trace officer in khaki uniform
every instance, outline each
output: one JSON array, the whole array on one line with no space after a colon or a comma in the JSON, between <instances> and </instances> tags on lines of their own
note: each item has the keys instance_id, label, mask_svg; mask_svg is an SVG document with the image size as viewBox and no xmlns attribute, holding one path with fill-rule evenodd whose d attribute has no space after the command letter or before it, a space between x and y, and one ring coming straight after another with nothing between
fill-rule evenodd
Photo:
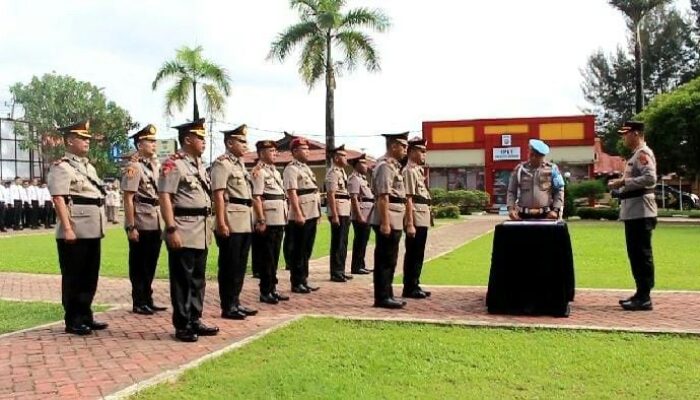
<instances>
[{"instance_id":1,"label":"officer in khaki uniform","mask_svg":"<svg viewBox=\"0 0 700 400\"><path fill-rule=\"evenodd\" d=\"M354 277L345 274L345 266L347 255L348 233L349 235L351 204L347 184L347 175L344 168L347 166L347 155L344 145L331 149L332 165L328 170L325 179L328 217L331 225L330 268L330 280L334 282L346 282Z\"/></svg>"},{"instance_id":2,"label":"officer in khaki uniform","mask_svg":"<svg viewBox=\"0 0 700 400\"><path fill-rule=\"evenodd\" d=\"M529 142L529 160L517 165L510 177L507 195L507 205L510 219L514 220L529 219L559 219L562 214L562 209L564 202L564 179L557 166L551 162L545 161L544 157L549 153L549 146L540 140L532 139Z\"/></svg>"},{"instance_id":3,"label":"officer in khaki uniform","mask_svg":"<svg viewBox=\"0 0 700 400\"><path fill-rule=\"evenodd\" d=\"M417 138L408 142L408 158L407 163L403 170L403 174L407 197L406 208L406 228L405 251L403 269L403 290L402 297L421 299L431 296L431 292L422 290L420 286L420 277L423 265L425 248L427 239L428 229L431 223L431 197L425 183L424 169L426 148L424 139Z\"/></svg>"},{"instance_id":4,"label":"officer in khaki uniform","mask_svg":"<svg viewBox=\"0 0 700 400\"><path fill-rule=\"evenodd\" d=\"M157 266L162 240L161 228L162 220L160 213L157 184L158 175L160 166L156 154L156 129L154 125L149 124L131 136L134 142L137 152L126 167L121 182L124 200L125 228L129 244L129 275L132 287L133 312L142 315L151 315L157 311L162 311L166 308L154 304L152 294L152 284Z\"/></svg>"},{"instance_id":5,"label":"officer in khaki uniform","mask_svg":"<svg viewBox=\"0 0 700 400\"><path fill-rule=\"evenodd\" d=\"M252 260L254 270L258 271L260 279L260 301L269 304L276 304L280 301L287 301L290 297L278 293L276 288L277 280L277 269L284 229L287 223L287 208L285 192L281 175L275 167L274 162L277 155L277 146L274 140L263 140L256 143L256 148L259 160L252 172L254 216L254 224Z\"/></svg>"},{"instance_id":6,"label":"officer in khaki uniform","mask_svg":"<svg viewBox=\"0 0 700 400\"><path fill-rule=\"evenodd\" d=\"M218 333L218 327L209 327L200 322L204 301L206 260L212 236L211 199L210 183L200 158L205 148L205 137L204 118L177 126L180 150L163 163L158 183L159 198L162 216L165 224L165 239L169 255L168 259L170 283L170 291L173 310L172 322L176 330L175 339L186 342L196 342L199 336L212 336Z\"/></svg>"},{"instance_id":7,"label":"officer in khaki uniform","mask_svg":"<svg viewBox=\"0 0 700 400\"><path fill-rule=\"evenodd\" d=\"M48 186L57 212L58 220L56 231L57 246L62 279L62 302L65 312L65 331L72 334L87 335L93 331L105 329L108 325L94 320L91 306L97 287L101 253L101 240L104 236L106 220L104 209L105 186L98 176L94 167L87 158L90 144L89 120L58 129L63 134L66 151L65 155L54 163L49 171Z\"/></svg>"},{"instance_id":8,"label":"officer in khaki uniform","mask_svg":"<svg viewBox=\"0 0 700 400\"><path fill-rule=\"evenodd\" d=\"M395 299L393 295L392 283L397 262L399 246L404 226L406 195L404 181L401 171L401 160L405 158L408 144L407 140L408 132L399 134L385 134L387 152L378 162L373 171L373 191L375 195L375 204L370 217L370 222L374 229L376 240L374 255L374 306L393 309L402 308L406 303Z\"/></svg>"},{"instance_id":9,"label":"officer in khaki uniform","mask_svg":"<svg viewBox=\"0 0 700 400\"><path fill-rule=\"evenodd\" d=\"M283 172L283 181L289 204L289 217L288 228L291 251L290 260L290 276L293 293L309 293L319 288L308 284L309 262L312 252L316 234L318 221L320 217L320 198L315 176L310 168L306 163L308 159L309 149L307 140L303 138L293 138L290 147L294 160L287 165Z\"/></svg>"},{"instance_id":10,"label":"officer in khaki uniform","mask_svg":"<svg viewBox=\"0 0 700 400\"><path fill-rule=\"evenodd\" d=\"M636 121L627 121L619 131L625 146L634 152L628 161L622 178L609 181L608 186L612 189L618 189L620 193L621 204L620 209L620 219L624 221L627 252L636 286L636 293L628 299L619 301L624 310L635 311L653 310L650 293L654 285L654 265L651 238L657 223L657 206L655 200L654 190L656 183L656 160L653 152L646 144L644 137L644 123Z\"/></svg>"},{"instance_id":11,"label":"officer in khaki uniform","mask_svg":"<svg viewBox=\"0 0 700 400\"><path fill-rule=\"evenodd\" d=\"M215 160L211 168L211 179L216 218L216 241L219 248L218 267L219 292L222 318L241 320L258 312L240 304L240 296L243 286L248 257L250 251L252 231L252 186L249 175L241 158L247 152L247 125L242 125L232 130L222 131L227 152Z\"/></svg>"},{"instance_id":12,"label":"officer in khaki uniform","mask_svg":"<svg viewBox=\"0 0 700 400\"><path fill-rule=\"evenodd\" d=\"M351 220L353 227L354 234L351 265L351 274L369 274L371 271L366 268L365 260L366 248L371 230L369 223L369 218L374 202L374 197L366 177L367 171L367 162L366 155L363 154L353 159L347 161L352 165L354 170L348 178L348 192L351 198Z\"/></svg>"}]
</instances>

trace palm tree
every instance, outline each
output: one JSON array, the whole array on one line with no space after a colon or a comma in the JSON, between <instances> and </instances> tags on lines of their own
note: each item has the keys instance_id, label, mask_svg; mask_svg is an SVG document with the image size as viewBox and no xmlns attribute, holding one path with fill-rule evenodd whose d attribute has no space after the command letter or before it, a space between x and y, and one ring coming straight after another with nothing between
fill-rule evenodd
<instances>
[{"instance_id":1,"label":"palm tree","mask_svg":"<svg viewBox=\"0 0 700 400\"><path fill-rule=\"evenodd\" d=\"M163 80L170 78L175 78L175 84L166 92L165 99L166 114L171 116L174 109L181 111L187 103L191 93L193 100L193 120L199 119L198 96L197 91L200 84L203 92L203 98L207 114L211 116L223 115L225 102L225 97L229 95L231 82L227 70L209 60L202 58L202 45L194 48L184 46L177 50L175 59L166 61L157 73L152 85L154 91Z\"/></svg>"},{"instance_id":2,"label":"palm tree","mask_svg":"<svg viewBox=\"0 0 700 400\"><path fill-rule=\"evenodd\" d=\"M626 17L628 27L634 36L635 79L635 113L637 114L641 112L644 106L643 81L643 67L641 45L641 23L643 19L650 11L658 6L669 2L671 0L609 0L609 4L621 11Z\"/></svg>"},{"instance_id":3,"label":"palm tree","mask_svg":"<svg viewBox=\"0 0 700 400\"><path fill-rule=\"evenodd\" d=\"M290 0L290 7L299 11L300 22L286 28L272 43L268 58L284 61L297 45L303 45L299 62L299 73L310 90L324 75L326 87L326 150L335 147L334 132L334 93L336 86L336 76L343 71L352 72L360 61L367 70L373 72L380 70L379 57L372 38L359 28L368 28L383 33L389 26L389 19L382 11L364 8L358 8L343 12L346 0ZM334 62L333 54L336 50L341 52L342 62ZM326 157L329 163L330 155L327 150Z\"/></svg>"}]
</instances>

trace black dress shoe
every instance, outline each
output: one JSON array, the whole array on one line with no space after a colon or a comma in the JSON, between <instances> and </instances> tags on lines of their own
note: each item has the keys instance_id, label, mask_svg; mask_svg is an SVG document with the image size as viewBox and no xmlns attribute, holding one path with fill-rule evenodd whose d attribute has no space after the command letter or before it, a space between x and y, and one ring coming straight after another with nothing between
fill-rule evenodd
<instances>
[{"instance_id":1,"label":"black dress shoe","mask_svg":"<svg viewBox=\"0 0 700 400\"><path fill-rule=\"evenodd\" d=\"M406 302L401 302L391 298L387 299L381 300L375 301L374 306L375 307L393 309L400 309L404 307L405 303Z\"/></svg>"},{"instance_id":2,"label":"black dress shoe","mask_svg":"<svg viewBox=\"0 0 700 400\"><path fill-rule=\"evenodd\" d=\"M236 309L228 311L222 311L221 316L221 317L225 319L238 320L243 320L246 318L246 314Z\"/></svg>"},{"instance_id":3,"label":"black dress shoe","mask_svg":"<svg viewBox=\"0 0 700 400\"><path fill-rule=\"evenodd\" d=\"M343 276L331 276L330 281L335 282L342 283L347 282L347 279Z\"/></svg>"},{"instance_id":4,"label":"black dress shoe","mask_svg":"<svg viewBox=\"0 0 700 400\"><path fill-rule=\"evenodd\" d=\"M430 297L432 293L430 291L426 291L424 290L420 287L418 287L418 291L419 290L423 293L424 293L426 297Z\"/></svg>"},{"instance_id":5,"label":"black dress shoe","mask_svg":"<svg viewBox=\"0 0 700 400\"><path fill-rule=\"evenodd\" d=\"M198 340L198 334L192 330L190 329L177 329L175 334L175 338L180 341L185 342L197 342Z\"/></svg>"},{"instance_id":6,"label":"black dress shoe","mask_svg":"<svg viewBox=\"0 0 700 400\"><path fill-rule=\"evenodd\" d=\"M78 335L83 336L92 334L92 330L88 325L82 324L79 325L71 326L67 326L65 327L65 331L66 333Z\"/></svg>"},{"instance_id":7,"label":"black dress shoe","mask_svg":"<svg viewBox=\"0 0 700 400\"><path fill-rule=\"evenodd\" d=\"M419 289L415 289L415 290L408 292L404 291L402 294L402 297L407 298L420 299L424 299L428 297L425 292L424 292Z\"/></svg>"},{"instance_id":8,"label":"black dress shoe","mask_svg":"<svg viewBox=\"0 0 700 400\"><path fill-rule=\"evenodd\" d=\"M289 296L283 295L277 292L274 292L270 294L275 297L278 301L287 301L290 299Z\"/></svg>"},{"instance_id":9,"label":"black dress shoe","mask_svg":"<svg viewBox=\"0 0 700 400\"><path fill-rule=\"evenodd\" d=\"M623 299L619 300L619 304L622 305L624 303L629 302L637 298L638 297L636 293L634 295L626 299Z\"/></svg>"},{"instance_id":10,"label":"black dress shoe","mask_svg":"<svg viewBox=\"0 0 700 400\"><path fill-rule=\"evenodd\" d=\"M297 285L292 287L292 291L293 293L306 294L310 293L310 289L308 288L304 285Z\"/></svg>"},{"instance_id":11,"label":"black dress shoe","mask_svg":"<svg viewBox=\"0 0 700 400\"><path fill-rule=\"evenodd\" d=\"M108 323L97 321L93 320L93 321L87 324L92 330L103 330L107 328L108 327Z\"/></svg>"},{"instance_id":12,"label":"black dress shoe","mask_svg":"<svg viewBox=\"0 0 700 400\"><path fill-rule=\"evenodd\" d=\"M652 299L644 299L634 298L636 299L629 300L621 303L622 309L629 311L649 311L653 310L653 306L651 300Z\"/></svg>"},{"instance_id":13,"label":"black dress shoe","mask_svg":"<svg viewBox=\"0 0 700 400\"><path fill-rule=\"evenodd\" d=\"M192 324L192 330L199 336L214 336L218 334L219 332L219 328L214 326L209 327L200 322L197 322Z\"/></svg>"},{"instance_id":14,"label":"black dress shoe","mask_svg":"<svg viewBox=\"0 0 700 400\"><path fill-rule=\"evenodd\" d=\"M272 294L261 294L259 299L261 303L274 304L278 304L279 300Z\"/></svg>"},{"instance_id":15,"label":"black dress shoe","mask_svg":"<svg viewBox=\"0 0 700 400\"><path fill-rule=\"evenodd\" d=\"M312 292L317 291L321 288L317 286L313 286L307 283L303 285L308 289L308 290Z\"/></svg>"},{"instance_id":16,"label":"black dress shoe","mask_svg":"<svg viewBox=\"0 0 700 400\"><path fill-rule=\"evenodd\" d=\"M355 275L366 275L371 273L372 272L366 269L362 268L361 269L354 271L352 271L352 274Z\"/></svg>"},{"instance_id":17,"label":"black dress shoe","mask_svg":"<svg viewBox=\"0 0 700 400\"><path fill-rule=\"evenodd\" d=\"M343 274L343 277L347 280L352 280L353 278L353 276L351 275Z\"/></svg>"},{"instance_id":18,"label":"black dress shoe","mask_svg":"<svg viewBox=\"0 0 700 400\"><path fill-rule=\"evenodd\" d=\"M152 315L154 314L154 310L149 307L150 306L144 305L142 306L133 306L132 311L137 314L144 315Z\"/></svg>"},{"instance_id":19,"label":"black dress shoe","mask_svg":"<svg viewBox=\"0 0 700 400\"><path fill-rule=\"evenodd\" d=\"M242 312L243 313L248 316L253 316L257 314L258 312L257 310L246 307L242 305L238 305L237 307L238 311Z\"/></svg>"},{"instance_id":20,"label":"black dress shoe","mask_svg":"<svg viewBox=\"0 0 700 400\"><path fill-rule=\"evenodd\" d=\"M162 306L158 306L152 303L151 302L148 306L149 308L155 312L158 312L167 310L167 307Z\"/></svg>"}]
</instances>

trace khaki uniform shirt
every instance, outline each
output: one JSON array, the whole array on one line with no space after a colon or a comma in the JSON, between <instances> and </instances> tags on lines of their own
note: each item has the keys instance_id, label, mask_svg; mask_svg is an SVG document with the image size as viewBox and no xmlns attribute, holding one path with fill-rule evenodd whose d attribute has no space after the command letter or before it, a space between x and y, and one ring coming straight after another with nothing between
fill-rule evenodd
<instances>
[{"instance_id":1,"label":"khaki uniform shirt","mask_svg":"<svg viewBox=\"0 0 700 400\"><path fill-rule=\"evenodd\" d=\"M252 232L252 206L230 202L232 198L247 200L252 200L252 184L248 173L241 159L228 152L217 158L211 168L211 179L212 191L221 190L225 190L224 194L224 198L227 202L226 207L226 218L229 228L232 233L247 233Z\"/></svg>"},{"instance_id":2,"label":"khaki uniform shirt","mask_svg":"<svg viewBox=\"0 0 700 400\"><path fill-rule=\"evenodd\" d=\"M555 165L546 161L540 167L536 168L531 167L529 162L526 161L519 164L512 173L510 178L507 195L507 205L509 209L517 206L521 208L541 208L548 207L561 210L563 206L564 198L564 189L555 190L552 186L552 172Z\"/></svg>"},{"instance_id":3,"label":"khaki uniform shirt","mask_svg":"<svg viewBox=\"0 0 700 400\"><path fill-rule=\"evenodd\" d=\"M364 220L369 222L370 214L374 204L374 196L365 175L354 172L349 176L348 183L348 191L351 196L357 196L359 205L359 208ZM351 210L351 220L358 220L354 210Z\"/></svg>"},{"instance_id":4,"label":"khaki uniform shirt","mask_svg":"<svg viewBox=\"0 0 700 400\"><path fill-rule=\"evenodd\" d=\"M300 207L303 214L306 220L320 217L320 196L318 192L318 188L315 176L308 165L293 159L285 168L283 172L284 191L292 189L296 190ZM289 215L289 219L292 220L296 218L295 210L290 206ZM303 190L314 190L314 192L302 195L298 193Z\"/></svg>"},{"instance_id":5,"label":"khaki uniform shirt","mask_svg":"<svg viewBox=\"0 0 700 400\"><path fill-rule=\"evenodd\" d=\"M159 168L159 164L156 158L150 159L140 158L129 163L125 169L121 181L121 185L124 192L134 192L134 225L137 230L142 231L153 231L161 229L163 224L159 206L147 203L140 200L153 202L158 200L157 179Z\"/></svg>"},{"instance_id":6,"label":"khaki uniform shirt","mask_svg":"<svg viewBox=\"0 0 700 400\"><path fill-rule=\"evenodd\" d=\"M333 164L326 174L325 180L326 192L333 191L335 192L338 216L350 216L351 206L348 189L347 180L348 180L347 175L344 169ZM329 217L332 216L330 207L327 207ZM341 199L337 197L347 197L347 199Z\"/></svg>"},{"instance_id":7,"label":"khaki uniform shirt","mask_svg":"<svg viewBox=\"0 0 700 400\"><path fill-rule=\"evenodd\" d=\"M210 184L209 179L200 159L195 159L184 153L174 153L162 166L158 184L158 192L171 194L172 209L181 208L198 209L207 208L211 211ZM209 216L178 216L174 218L184 248L201 249L206 249L211 242L213 234L213 218Z\"/></svg>"},{"instance_id":8,"label":"khaki uniform shirt","mask_svg":"<svg viewBox=\"0 0 700 400\"><path fill-rule=\"evenodd\" d=\"M48 177L48 187L52 196L69 196L66 200L69 215L70 223L75 234L78 239L91 239L104 237L106 219L103 207L99 207L95 205L85 205L75 204L70 200L70 196L76 196L93 199L104 199L104 194L100 189L104 184L97 175L95 168L89 163L88 159L66 152L64 157L54 163L50 169ZM61 239L65 238L62 225L59 218L56 229L56 238Z\"/></svg>"},{"instance_id":9,"label":"khaki uniform shirt","mask_svg":"<svg viewBox=\"0 0 700 400\"><path fill-rule=\"evenodd\" d=\"M409 161L403 171L403 175L405 183L406 193L407 197L413 197L414 201L413 206L413 221L415 227L429 227L431 220L430 205L426 204L416 204L416 198L421 198L421 200L431 200L430 193L425 183L424 168L419 165Z\"/></svg>"},{"instance_id":10,"label":"khaki uniform shirt","mask_svg":"<svg viewBox=\"0 0 700 400\"><path fill-rule=\"evenodd\" d=\"M656 184L656 162L655 157L651 149L645 144L636 149L634 153L627 162L623 177L624 179L624 185L620 192L624 193L636 190L654 189ZM654 193L644 195L621 200L620 215L620 220L628 220L652 217L657 217L657 207Z\"/></svg>"},{"instance_id":11,"label":"khaki uniform shirt","mask_svg":"<svg viewBox=\"0 0 700 400\"><path fill-rule=\"evenodd\" d=\"M381 160L374 169L373 174L373 191L377 197L383 195L387 194L391 197L406 199L406 192L403 177L401 173L401 166L400 162L392 158L381 158ZM403 230L404 226L405 207L405 203L388 203L391 230ZM381 225L381 217L375 204L370 217L370 221L371 225Z\"/></svg>"},{"instance_id":12,"label":"khaki uniform shirt","mask_svg":"<svg viewBox=\"0 0 700 400\"><path fill-rule=\"evenodd\" d=\"M270 165L260 162L252 171L253 196L262 196L264 214L267 226L283 226L287 224L287 216L288 212L284 187L282 177L274 165ZM278 199L264 198L270 196L278 197Z\"/></svg>"}]
</instances>

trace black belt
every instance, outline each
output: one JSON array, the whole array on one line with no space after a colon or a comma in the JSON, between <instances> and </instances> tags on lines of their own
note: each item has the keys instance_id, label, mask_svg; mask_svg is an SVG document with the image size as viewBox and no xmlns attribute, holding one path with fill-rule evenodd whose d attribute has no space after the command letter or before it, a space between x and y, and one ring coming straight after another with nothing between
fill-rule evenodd
<instances>
[{"instance_id":1,"label":"black belt","mask_svg":"<svg viewBox=\"0 0 700 400\"><path fill-rule=\"evenodd\" d=\"M519 214L530 215L540 215L545 214L551 211L551 207L545 207L541 208L522 208Z\"/></svg>"},{"instance_id":2,"label":"black belt","mask_svg":"<svg viewBox=\"0 0 700 400\"><path fill-rule=\"evenodd\" d=\"M228 198L227 201L229 203L236 204L245 205L249 207L252 206L252 201L251 199L233 198Z\"/></svg>"},{"instance_id":3,"label":"black belt","mask_svg":"<svg viewBox=\"0 0 700 400\"><path fill-rule=\"evenodd\" d=\"M276 200L285 200L285 195L281 194L263 194L262 196L263 200L269 200L267 201Z\"/></svg>"},{"instance_id":4,"label":"black belt","mask_svg":"<svg viewBox=\"0 0 700 400\"><path fill-rule=\"evenodd\" d=\"M345 200L349 200L350 198L350 196L349 195L341 194L337 194L334 196L336 200L341 199Z\"/></svg>"},{"instance_id":5,"label":"black belt","mask_svg":"<svg viewBox=\"0 0 700 400\"><path fill-rule=\"evenodd\" d=\"M211 208L206 207L202 208L191 208L175 207L173 211L174 212L174 216L178 217L183 216L207 216L211 215Z\"/></svg>"},{"instance_id":6,"label":"black belt","mask_svg":"<svg viewBox=\"0 0 700 400\"><path fill-rule=\"evenodd\" d=\"M68 201L75 205L94 205L100 207L104 205L104 199L100 198L90 198L78 196L66 196Z\"/></svg>"},{"instance_id":7,"label":"black belt","mask_svg":"<svg viewBox=\"0 0 700 400\"><path fill-rule=\"evenodd\" d=\"M418 204L431 205L431 199L426 198L419 196L415 196L412 198L414 204Z\"/></svg>"},{"instance_id":8,"label":"black belt","mask_svg":"<svg viewBox=\"0 0 700 400\"><path fill-rule=\"evenodd\" d=\"M621 192L619 197L621 198L619 199L626 199L638 197L641 197L647 194L654 194L654 189L637 189L639 190L625 191Z\"/></svg>"},{"instance_id":9,"label":"black belt","mask_svg":"<svg viewBox=\"0 0 700 400\"><path fill-rule=\"evenodd\" d=\"M360 200L360 202L372 202L373 204L374 200L373 198L362 197Z\"/></svg>"},{"instance_id":10,"label":"black belt","mask_svg":"<svg viewBox=\"0 0 700 400\"><path fill-rule=\"evenodd\" d=\"M296 194L299 196L305 195L312 194L317 192L317 189L298 189L297 191L296 189Z\"/></svg>"},{"instance_id":11,"label":"black belt","mask_svg":"<svg viewBox=\"0 0 700 400\"><path fill-rule=\"evenodd\" d=\"M389 203L400 204L405 204L406 202L406 198L397 197L393 196L389 196Z\"/></svg>"},{"instance_id":12,"label":"black belt","mask_svg":"<svg viewBox=\"0 0 700 400\"><path fill-rule=\"evenodd\" d=\"M139 196L135 196L135 200L140 203L148 204L152 206L159 206L159 200L157 199L150 198Z\"/></svg>"}]
</instances>

